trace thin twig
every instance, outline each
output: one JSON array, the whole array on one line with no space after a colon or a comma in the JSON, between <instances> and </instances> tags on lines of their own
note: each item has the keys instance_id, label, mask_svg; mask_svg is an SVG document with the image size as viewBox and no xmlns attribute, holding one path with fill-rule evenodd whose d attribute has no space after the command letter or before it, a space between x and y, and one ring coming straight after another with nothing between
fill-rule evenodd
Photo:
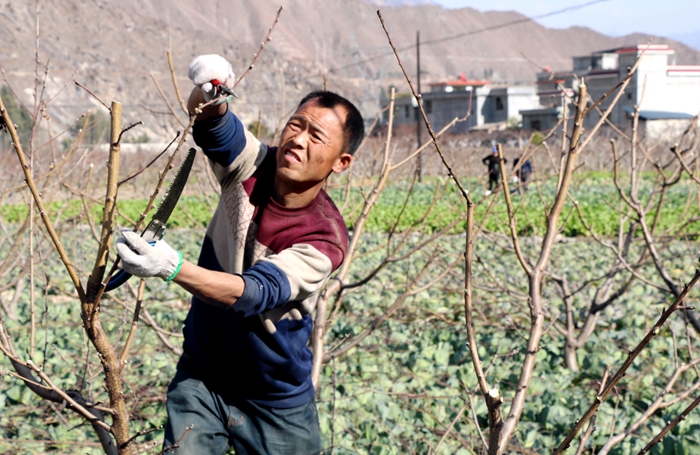
<instances>
[{"instance_id":1,"label":"thin twig","mask_svg":"<svg viewBox=\"0 0 700 455\"><path fill-rule=\"evenodd\" d=\"M524 255L520 246L518 238L516 221L512 203L506 175L503 153L501 144L497 144L497 149L499 160L499 167L502 178L501 177L504 199L506 203L509 223L510 234L516 255L523 269L529 276L532 272L530 263Z\"/></svg>"},{"instance_id":2,"label":"thin twig","mask_svg":"<svg viewBox=\"0 0 700 455\"><path fill-rule=\"evenodd\" d=\"M193 425L188 426L183 433L179 439L171 446L164 447L160 454L162 454L166 453L168 451L178 448L180 443L194 427L194 423Z\"/></svg>"},{"instance_id":3,"label":"thin twig","mask_svg":"<svg viewBox=\"0 0 700 455\"><path fill-rule=\"evenodd\" d=\"M271 35L273 30L277 23L281 14L283 7L282 9L281 5L277 11L275 19L273 23L269 29L267 34L264 40L262 41L259 49L255 55L251 63L244 72L238 79L231 88L235 89L244 78L254 67L254 65L267 44L271 39Z\"/></svg>"},{"instance_id":4,"label":"thin twig","mask_svg":"<svg viewBox=\"0 0 700 455\"><path fill-rule=\"evenodd\" d=\"M466 409L468 405L464 404L457 414L445 431L438 443L431 453L436 454L439 448L445 440L454 427L456 423L461 417L463 413Z\"/></svg>"},{"instance_id":5,"label":"thin twig","mask_svg":"<svg viewBox=\"0 0 700 455\"><path fill-rule=\"evenodd\" d=\"M128 353L136 332L140 315L141 306L143 301L143 297L146 283L146 280L142 278L139 283L137 299L132 319L131 327L122 351L119 361L120 369L123 369L126 364Z\"/></svg>"},{"instance_id":6,"label":"thin twig","mask_svg":"<svg viewBox=\"0 0 700 455\"><path fill-rule=\"evenodd\" d=\"M417 149L397 164L391 166L391 170L394 170L400 167L404 164L410 161L419 154L426 148L432 144L432 140L429 140L422 145ZM450 129L457 123L467 120L469 113L466 117L460 118L456 117L450 122L446 125L438 132L436 134L437 138L441 136Z\"/></svg>"},{"instance_id":7,"label":"thin twig","mask_svg":"<svg viewBox=\"0 0 700 455\"><path fill-rule=\"evenodd\" d=\"M34 205L32 201L28 204L29 216L29 263L30 297L30 358L35 359L36 326L35 307L35 281L34 258Z\"/></svg>"},{"instance_id":8,"label":"thin twig","mask_svg":"<svg viewBox=\"0 0 700 455\"><path fill-rule=\"evenodd\" d=\"M448 169L449 176L454 182L460 191L461 194L467 202L468 205L473 204L469 195L453 172L452 167L448 164L442 151L437 141L437 137L427 117L427 115L424 109L421 95L417 93L402 63L396 47L394 45L380 11L378 9L377 14L390 44L404 75L414 97L418 101L418 106L432 140L444 166Z\"/></svg>"},{"instance_id":9,"label":"thin twig","mask_svg":"<svg viewBox=\"0 0 700 455\"><path fill-rule=\"evenodd\" d=\"M121 144L121 140L124 133L134 128L139 125L143 125L143 122L141 121L137 121L139 122L134 123L123 129L122 130L119 135L117 142Z\"/></svg>"},{"instance_id":10,"label":"thin twig","mask_svg":"<svg viewBox=\"0 0 700 455\"><path fill-rule=\"evenodd\" d=\"M96 95L94 93L74 79L74 83L78 86L82 88L84 90L94 98L100 103L109 111L110 109L111 108Z\"/></svg>"},{"instance_id":11,"label":"thin twig","mask_svg":"<svg viewBox=\"0 0 700 455\"><path fill-rule=\"evenodd\" d=\"M176 74L172 60L172 54L171 49L165 52L165 53L169 68L176 96L181 107L186 116L189 116L189 112L186 104L181 94L177 80Z\"/></svg>"},{"instance_id":12,"label":"thin twig","mask_svg":"<svg viewBox=\"0 0 700 455\"><path fill-rule=\"evenodd\" d=\"M153 74L154 73L150 73L150 76L154 83L156 87L159 94L165 103L169 110L172 115L180 125L184 128L185 126L184 122L179 118L175 110L162 89L159 83Z\"/></svg>"},{"instance_id":13,"label":"thin twig","mask_svg":"<svg viewBox=\"0 0 700 455\"><path fill-rule=\"evenodd\" d=\"M128 177L118 182L118 186L120 186L125 183L126 183L141 174L157 161L161 156L167 152L167 151L178 138L181 133L177 130L176 135L166 147L163 151L162 151L152 160L144 167Z\"/></svg>"},{"instance_id":14,"label":"thin twig","mask_svg":"<svg viewBox=\"0 0 700 455\"><path fill-rule=\"evenodd\" d=\"M128 440L119 446L120 450L125 448L132 442L136 439L140 437L154 432L162 429L163 427L162 425L146 430L142 430L138 432L132 437Z\"/></svg>"},{"instance_id":15,"label":"thin twig","mask_svg":"<svg viewBox=\"0 0 700 455\"><path fill-rule=\"evenodd\" d=\"M670 431L679 423L684 420L691 411L700 404L700 395L677 417L672 421L668 422L666 426L651 442L640 451L638 455L643 455L649 452L653 446L660 442L666 434Z\"/></svg>"}]
</instances>

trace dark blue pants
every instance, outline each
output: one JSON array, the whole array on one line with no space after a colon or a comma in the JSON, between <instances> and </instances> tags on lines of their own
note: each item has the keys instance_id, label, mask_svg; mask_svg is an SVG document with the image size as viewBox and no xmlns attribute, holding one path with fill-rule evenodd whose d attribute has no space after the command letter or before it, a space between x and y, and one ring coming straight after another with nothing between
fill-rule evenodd
<instances>
[{"instance_id":1,"label":"dark blue pants","mask_svg":"<svg viewBox=\"0 0 700 455\"><path fill-rule=\"evenodd\" d=\"M234 405L227 403L218 395L209 390L201 380L187 372L179 370L168 388L167 403L168 420L166 425L164 442L165 454L190 455L219 455L224 453L232 446L235 450L236 455L263 454L276 455L305 455L318 454L322 450L317 410L314 400L299 407L287 409L277 409L258 405L249 401L243 401Z\"/></svg>"}]
</instances>

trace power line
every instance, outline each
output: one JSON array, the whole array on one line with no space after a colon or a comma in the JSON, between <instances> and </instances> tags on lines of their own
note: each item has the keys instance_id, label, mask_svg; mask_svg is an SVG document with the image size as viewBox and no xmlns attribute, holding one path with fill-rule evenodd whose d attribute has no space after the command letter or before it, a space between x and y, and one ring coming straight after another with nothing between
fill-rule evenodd
<instances>
[{"instance_id":1,"label":"power line","mask_svg":"<svg viewBox=\"0 0 700 455\"><path fill-rule=\"evenodd\" d=\"M431 44L448 41L454 39L478 34L484 32L503 28L552 16L575 10L581 9L599 3L610 1L611 0L594 0L589 2L554 11L530 18L528 17L488 27L474 31L459 34L444 38L425 41L421 44Z\"/></svg>"},{"instance_id":2,"label":"power line","mask_svg":"<svg viewBox=\"0 0 700 455\"><path fill-rule=\"evenodd\" d=\"M595 0L553 11L536 16L523 18L484 28L451 36L424 41L420 44L428 45L452 40L464 37L471 36L485 32L503 28L515 25L522 23L529 22L576 10L582 9L596 4L606 2L612 0ZM373 61L387 56L393 53L388 51L381 55L372 57L336 68L331 69L328 71L333 72L352 67L362 63ZM417 44L413 44L397 49L399 51L405 51L415 48Z\"/></svg>"}]
</instances>

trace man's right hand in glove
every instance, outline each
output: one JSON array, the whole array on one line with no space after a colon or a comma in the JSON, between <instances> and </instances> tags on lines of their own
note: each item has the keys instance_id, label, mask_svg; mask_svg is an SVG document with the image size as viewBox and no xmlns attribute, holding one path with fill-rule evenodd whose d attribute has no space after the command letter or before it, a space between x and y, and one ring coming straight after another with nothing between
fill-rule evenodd
<instances>
[{"instance_id":1,"label":"man's right hand in glove","mask_svg":"<svg viewBox=\"0 0 700 455\"><path fill-rule=\"evenodd\" d=\"M156 241L154 245L150 244L135 232L128 230L122 230L122 236L117 241L116 248L120 256L123 270L134 276L143 277L158 277L167 281L172 281L179 272L183 264L182 254L171 247L163 240Z\"/></svg>"},{"instance_id":2,"label":"man's right hand in glove","mask_svg":"<svg viewBox=\"0 0 700 455\"><path fill-rule=\"evenodd\" d=\"M235 81L235 76L229 62L221 56L214 54L208 55L201 55L193 59L189 67L189 77L196 86L191 93L188 102L188 111L193 114L198 106L218 97L219 94L215 85L211 82L214 80L231 88ZM208 106L198 115L197 120L199 121L223 115L227 109L227 99L225 95L219 99L216 104Z\"/></svg>"},{"instance_id":3,"label":"man's right hand in glove","mask_svg":"<svg viewBox=\"0 0 700 455\"><path fill-rule=\"evenodd\" d=\"M116 247L120 257L123 270L134 276L143 277L158 277L168 282L173 281L201 300L215 306L227 308L234 305L243 294L246 286L242 276L205 269L183 259L182 254L171 247L164 241L160 240L151 245L135 232L128 230L123 230L117 241Z\"/></svg>"}]
</instances>

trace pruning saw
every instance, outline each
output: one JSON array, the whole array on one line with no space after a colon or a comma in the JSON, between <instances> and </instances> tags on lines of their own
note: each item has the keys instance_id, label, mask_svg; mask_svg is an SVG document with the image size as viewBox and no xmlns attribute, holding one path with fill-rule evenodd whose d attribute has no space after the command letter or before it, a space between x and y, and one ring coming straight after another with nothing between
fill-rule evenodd
<instances>
[{"instance_id":1,"label":"pruning saw","mask_svg":"<svg viewBox=\"0 0 700 455\"><path fill-rule=\"evenodd\" d=\"M162 201L151 220L140 236L152 245L157 241L163 238L165 234L166 224L176 205L185 186L193 164L196 154L196 149L191 147L183 162L177 172ZM124 284L132 275L120 268L111 278L105 287L105 292L108 292Z\"/></svg>"}]
</instances>

